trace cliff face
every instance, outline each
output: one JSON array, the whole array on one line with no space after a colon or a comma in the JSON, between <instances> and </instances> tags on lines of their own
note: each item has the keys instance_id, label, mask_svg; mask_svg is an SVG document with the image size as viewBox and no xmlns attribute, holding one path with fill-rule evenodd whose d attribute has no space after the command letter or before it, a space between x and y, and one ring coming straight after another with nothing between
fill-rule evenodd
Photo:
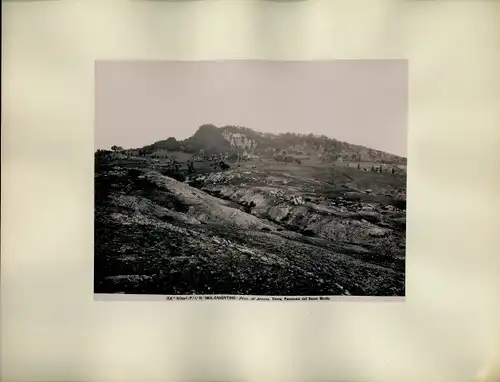
<instances>
[{"instance_id":1,"label":"cliff face","mask_svg":"<svg viewBox=\"0 0 500 382\"><path fill-rule=\"evenodd\" d=\"M244 150L249 150L257 148L257 142L250 137L245 134L239 133L234 133L227 130L223 130L222 135L226 140L230 143L231 147Z\"/></svg>"}]
</instances>

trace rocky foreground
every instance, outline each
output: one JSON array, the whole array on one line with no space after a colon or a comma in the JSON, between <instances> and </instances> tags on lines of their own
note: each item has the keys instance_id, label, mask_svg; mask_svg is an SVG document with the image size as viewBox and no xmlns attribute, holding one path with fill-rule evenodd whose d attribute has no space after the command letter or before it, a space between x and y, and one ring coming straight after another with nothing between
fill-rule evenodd
<instances>
[{"instance_id":1,"label":"rocky foreground","mask_svg":"<svg viewBox=\"0 0 500 382\"><path fill-rule=\"evenodd\" d=\"M386 174L374 174L348 169L336 170L303 166L289 173L271 164L257 164L223 172L192 176L183 183L147 166L136 168L103 165L96 169L95 186L95 293L281 295L310 295L403 296L405 289L405 180Z\"/></svg>"}]
</instances>

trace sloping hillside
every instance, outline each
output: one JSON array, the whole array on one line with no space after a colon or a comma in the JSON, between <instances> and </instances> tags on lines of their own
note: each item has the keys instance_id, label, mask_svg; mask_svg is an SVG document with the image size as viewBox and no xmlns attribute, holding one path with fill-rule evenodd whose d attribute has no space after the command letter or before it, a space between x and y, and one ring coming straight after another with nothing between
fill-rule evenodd
<instances>
[{"instance_id":1,"label":"sloping hillside","mask_svg":"<svg viewBox=\"0 0 500 382\"><path fill-rule=\"evenodd\" d=\"M404 295L405 176L331 167L284 164L269 160L245 163L239 167L233 166L227 171L190 175L184 183L159 173L156 163L148 158L123 157L117 167L116 160L96 159L95 194L95 293L298 295ZM212 134L220 131L209 128L199 134ZM206 147L222 143L215 137Z\"/></svg>"}]
</instances>

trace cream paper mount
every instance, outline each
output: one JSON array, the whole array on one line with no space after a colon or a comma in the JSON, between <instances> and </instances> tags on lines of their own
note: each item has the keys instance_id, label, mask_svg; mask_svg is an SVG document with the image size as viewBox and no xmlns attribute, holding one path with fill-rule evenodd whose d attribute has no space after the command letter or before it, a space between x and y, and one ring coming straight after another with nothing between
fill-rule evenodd
<instances>
[{"instance_id":1,"label":"cream paper mount","mask_svg":"<svg viewBox=\"0 0 500 382\"><path fill-rule=\"evenodd\" d=\"M499 139L498 33L499 3L484 1L349 1L317 0L290 2L233 0L176 2L64 1L3 2L2 168L1 380L79 380L120 381L193 380L258 380L442 381L498 380L499 308L499 244L498 233ZM174 136L177 141L191 137L202 124L233 125L265 133L265 129L235 118L230 121L190 120L202 116L200 103L189 104L191 93L153 97L145 91L142 117L122 122L135 127L106 139L106 129L99 127L99 64L140 62L166 62L210 62L225 60L270 62L406 60L408 73L407 125L399 131L406 135L408 199L405 252L404 301L385 301L388 297L362 296L346 283L374 286L385 284L368 269L392 269L389 264L357 268L341 262L348 258L356 264L369 262L332 246L327 252L334 253L335 268L323 262L317 271L309 269L308 252L302 264L285 262L295 273L289 277L279 254L247 254L227 238L217 245L242 254L226 260L235 266L224 270L226 279L238 277L237 261L268 263L269 270L283 264L283 271L253 283L261 287L295 285L321 285L319 273L332 272L351 296L334 297L342 301L163 301L118 301L119 294L105 295L115 301L94 301L94 270L95 158L98 143L137 148ZM310 131L345 143L375 145L353 140L352 130L320 131L318 119L282 97L297 96L292 90L280 98L273 91L259 92L260 76L252 73L246 87L270 101L268 106L255 101L232 108L234 115L245 115L246 109L278 108L279 102L289 102L290 123L304 123ZM126 183L109 203L120 223L137 215L136 206L155 212L144 217L177 227L170 208L131 190ZM159 122L148 111L173 109L183 99L190 110L178 133L165 123L162 136L140 141L136 135ZM298 248L321 239L320 235L260 230L258 235L269 235L268 247L295 238ZM103 278L136 275L131 251L125 248L149 237L148 224L143 235L124 245L123 253L114 252L125 273L104 274ZM163 183L168 176L151 170L144 179L183 191L208 193L186 183ZM336 159L323 165L339 171L328 181L349 187L339 168L349 176L358 167L341 167ZM356 120L382 118L367 108L353 110L349 102L341 112ZM179 269L190 269L202 279L188 253L173 257L162 253ZM226 211L225 206L260 220L256 206L230 206L231 200L224 200L228 205L208 211ZM131 97L127 81L119 81L107 96ZM301 94L304 106L317 91L304 79ZM230 77L213 83L213 89L240 84L242 77ZM205 71L194 71L192 81L214 78ZM296 174L299 163L274 161L277 169L292 165ZM341 295L333 276L322 283ZM292 196L290 209L310 207ZM363 268L367 279L344 276ZM185 219L202 219L187 205ZM273 80L286 82L287 71L280 69ZM344 91L345 99L362 96L353 89ZM393 174L368 171L376 180ZM390 140L383 132L374 138L385 144ZM195 240L187 235L172 236L172 240ZM392 123L397 124L398 107L394 106ZM392 147L371 147L391 154ZM240 173L259 170L243 168L250 162L243 162ZM263 266L247 274L261 276ZM209 104L212 94L200 87ZM314 107L328 109L327 99ZM153 188L150 197L165 195ZM122 76L113 71L106 81ZM384 101L385 87L376 101ZM319 174L308 178L323 182ZM142 258L157 252L135 254ZM335 213L347 213L335 205ZM302 172L310 165L301 162ZM276 113L279 122L285 113Z\"/></svg>"}]
</instances>

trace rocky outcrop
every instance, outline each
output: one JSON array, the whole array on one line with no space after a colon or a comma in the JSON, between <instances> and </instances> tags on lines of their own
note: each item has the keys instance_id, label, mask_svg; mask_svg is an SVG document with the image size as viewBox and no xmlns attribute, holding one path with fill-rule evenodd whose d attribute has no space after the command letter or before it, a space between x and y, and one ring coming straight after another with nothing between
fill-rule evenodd
<instances>
[{"instance_id":1,"label":"rocky outcrop","mask_svg":"<svg viewBox=\"0 0 500 382\"><path fill-rule=\"evenodd\" d=\"M283 229L301 232L306 235L322 238L336 242L358 243L360 245L369 245L381 240L387 240L398 243L404 243L405 237L405 221L401 217L405 212L388 203L392 201L390 196L373 194L373 190L364 194L358 190L354 193L345 187L345 197L339 196L333 200L318 196L310 198L300 194L300 190L310 189L305 185L301 187L291 187L289 182L284 183L277 177L267 176L264 184L257 182L258 174L245 171L241 173L216 173L204 178L202 189L206 192L217 197L242 205L255 204L250 213L260 218L273 222ZM393 255L404 258L404 248L395 247ZM246 187L241 187L243 181Z\"/></svg>"},{"instance_id":2,"label":"rocky outcrop","mask_svg":"<svg viewBox=\"0 0 500 382\"><path fill-rule=\"evenodd\" d=\"M273 224L269 224L254 216L246 213L235 208L233 204L210 195L200 190L171 178L162 175L156 172L150 172L139 178L146 180L160 191L165 193L170 197L189 207L185 214L186 216L202 223L211 223L224 224L228 227L233 226L240 229L261 229L265 227L271 230L276 228Z\"/></svg>"},{"instance_id":3,"label":"rocky outcrop","mask_svg":"<svg viewBox=\"0 0 500 382\"><path fill-rule=\"evenodd\" d=\"M230 142L231 146L232 147L246 150L251 149L257 148L257 142L251 138L244 134L231 132L224 130L222 135L226 140Z\"/></svg>"}]
</instances>

